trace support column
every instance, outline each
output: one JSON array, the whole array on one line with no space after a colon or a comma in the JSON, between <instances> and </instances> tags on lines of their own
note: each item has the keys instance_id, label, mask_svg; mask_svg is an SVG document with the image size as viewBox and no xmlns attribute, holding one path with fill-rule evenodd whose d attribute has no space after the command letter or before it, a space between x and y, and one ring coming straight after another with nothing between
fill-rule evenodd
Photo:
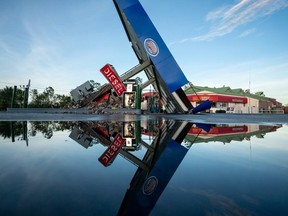
<instances>
[{"instance_id":1,"label":"support column","mask_svg":"<svg viewBox=\"0 0 288 216\"><path fill-rule=\"evenodd\" d=\"M137 84L136 89L136 114L141 114L141 96L142 92L141 94L142 90L140 86L139 85L139 84Z\"/></svg>"}]
</instances>

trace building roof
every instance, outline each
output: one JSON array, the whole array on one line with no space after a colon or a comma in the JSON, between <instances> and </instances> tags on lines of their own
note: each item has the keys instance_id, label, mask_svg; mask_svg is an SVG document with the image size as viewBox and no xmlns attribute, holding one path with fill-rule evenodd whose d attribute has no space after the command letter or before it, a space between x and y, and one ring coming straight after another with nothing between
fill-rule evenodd
<instances>
[{"instance_id":1,"label":"building roof","mask_svg":"<svg viewBox=\"0 0 288 216\"><path fill-rule=\"evenodd\" d=\"M201 92L208 92L220 94L230 95L239 96L243 96L252 98L264 101L276 101L276 100L272 98L266 97L263 94L263 92L258 92L255 94L251 94L248 90L244 91L244 90L240 88L232 89L231 88L227 86L219 87L215 88L217 87L210 88L212 87L204 87L192 85L183 90L187 94L193 94Z\"/></svg>"},{"instance_id":2,"label":"building roof","mask_svg":"<svg viewBox=\"0 0 288 216\"><path fill-rule=\"evenodd\" d=\"M263 138L265 134L271 132L275 131L282 126L276 125L278 126L268 126L266 125L260 126L259 130L249 132L246 125L239 125L237 126L230 127L232 132L233 128L233 127L240 128L240 130L242 126L243 130L239 132L241 133L231 133L227 132L227 128L230 128L228 127L224 127L224 131L223 130L222 126L215 126L216 129L219 129L219 133L217 134L214 133L215 136L208 137L202 136L201 136L200 132L198 135L192 133L188 134L185 138L186 141L191 142L191 144L198 143L219 142L225 143L229 143L232 141L241 141L249 139L253 136L257 137L258 138ZM203 132L204 135L209 135L210 131L213 131L211 130L208 132Z\"/></svg>"}]
</instances>

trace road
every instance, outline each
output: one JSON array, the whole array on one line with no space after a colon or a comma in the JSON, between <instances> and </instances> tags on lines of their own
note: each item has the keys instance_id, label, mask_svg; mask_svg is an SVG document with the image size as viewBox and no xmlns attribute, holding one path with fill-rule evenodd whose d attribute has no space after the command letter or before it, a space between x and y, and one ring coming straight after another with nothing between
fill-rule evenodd
<instances>
[{"instance_id":1,"label":"road","mask_svg":"<svg viewBox=\"0 0 288 216\"><path fill-rule=\"evenodd\" d=\"M194 114L144 114L140 115L134 114L123 114L119 113L109 114L73 114L51 113L18 113L0 112L0 121L133 121L137 120L158 119L169 119L185 121L199 123L222 124L284 124L288 124L288 115L282 114Z\"/></svg>"}]
</instances>

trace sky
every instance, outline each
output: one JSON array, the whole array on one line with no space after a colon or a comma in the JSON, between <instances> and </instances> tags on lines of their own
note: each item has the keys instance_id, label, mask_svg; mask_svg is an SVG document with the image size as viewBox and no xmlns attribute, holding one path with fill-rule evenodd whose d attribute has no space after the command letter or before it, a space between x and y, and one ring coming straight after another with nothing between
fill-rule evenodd
<instances>
[{"instance_id":1,"label":"sky","mask_svg":"<svg viewBox=\"0 0 288 216\"><path fill-rule=\"evenodd\" d=\"M171 1L139 0L189 81L198 86L218 87L227 86L234 88L250 89L252 93L263 91L266 96L274 98L284 104L288 104L288 30L287 26L288 14L288 0L183 0ZM93 80L102 84L107 82L99 70L107 63L112 64L120 75L136 65L138 61L132 49L115 8L112 0L71 0L67 1L51 0L0 0L0 88L7 86L24 86L31 80L31 89L36 89L40 92L49 86L54 87L55 93L68 95L70 91L88 80Z\"/></svg>"}]
</instances>

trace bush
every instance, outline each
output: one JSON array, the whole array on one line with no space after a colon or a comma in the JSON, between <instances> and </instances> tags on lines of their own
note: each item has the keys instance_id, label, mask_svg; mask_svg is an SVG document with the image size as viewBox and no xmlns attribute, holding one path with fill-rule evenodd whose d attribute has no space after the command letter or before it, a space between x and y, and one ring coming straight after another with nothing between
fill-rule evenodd
<instances>
[{"instance_id":1,"label":"bush","mask_svg":"<svg viewBox=\"0 0 288 216\"><path fill-rule=\"evenodd\" d=\"M224 110L216 110L215 113L226 113L226 111Z\"/></svg>"}]
</instances>

